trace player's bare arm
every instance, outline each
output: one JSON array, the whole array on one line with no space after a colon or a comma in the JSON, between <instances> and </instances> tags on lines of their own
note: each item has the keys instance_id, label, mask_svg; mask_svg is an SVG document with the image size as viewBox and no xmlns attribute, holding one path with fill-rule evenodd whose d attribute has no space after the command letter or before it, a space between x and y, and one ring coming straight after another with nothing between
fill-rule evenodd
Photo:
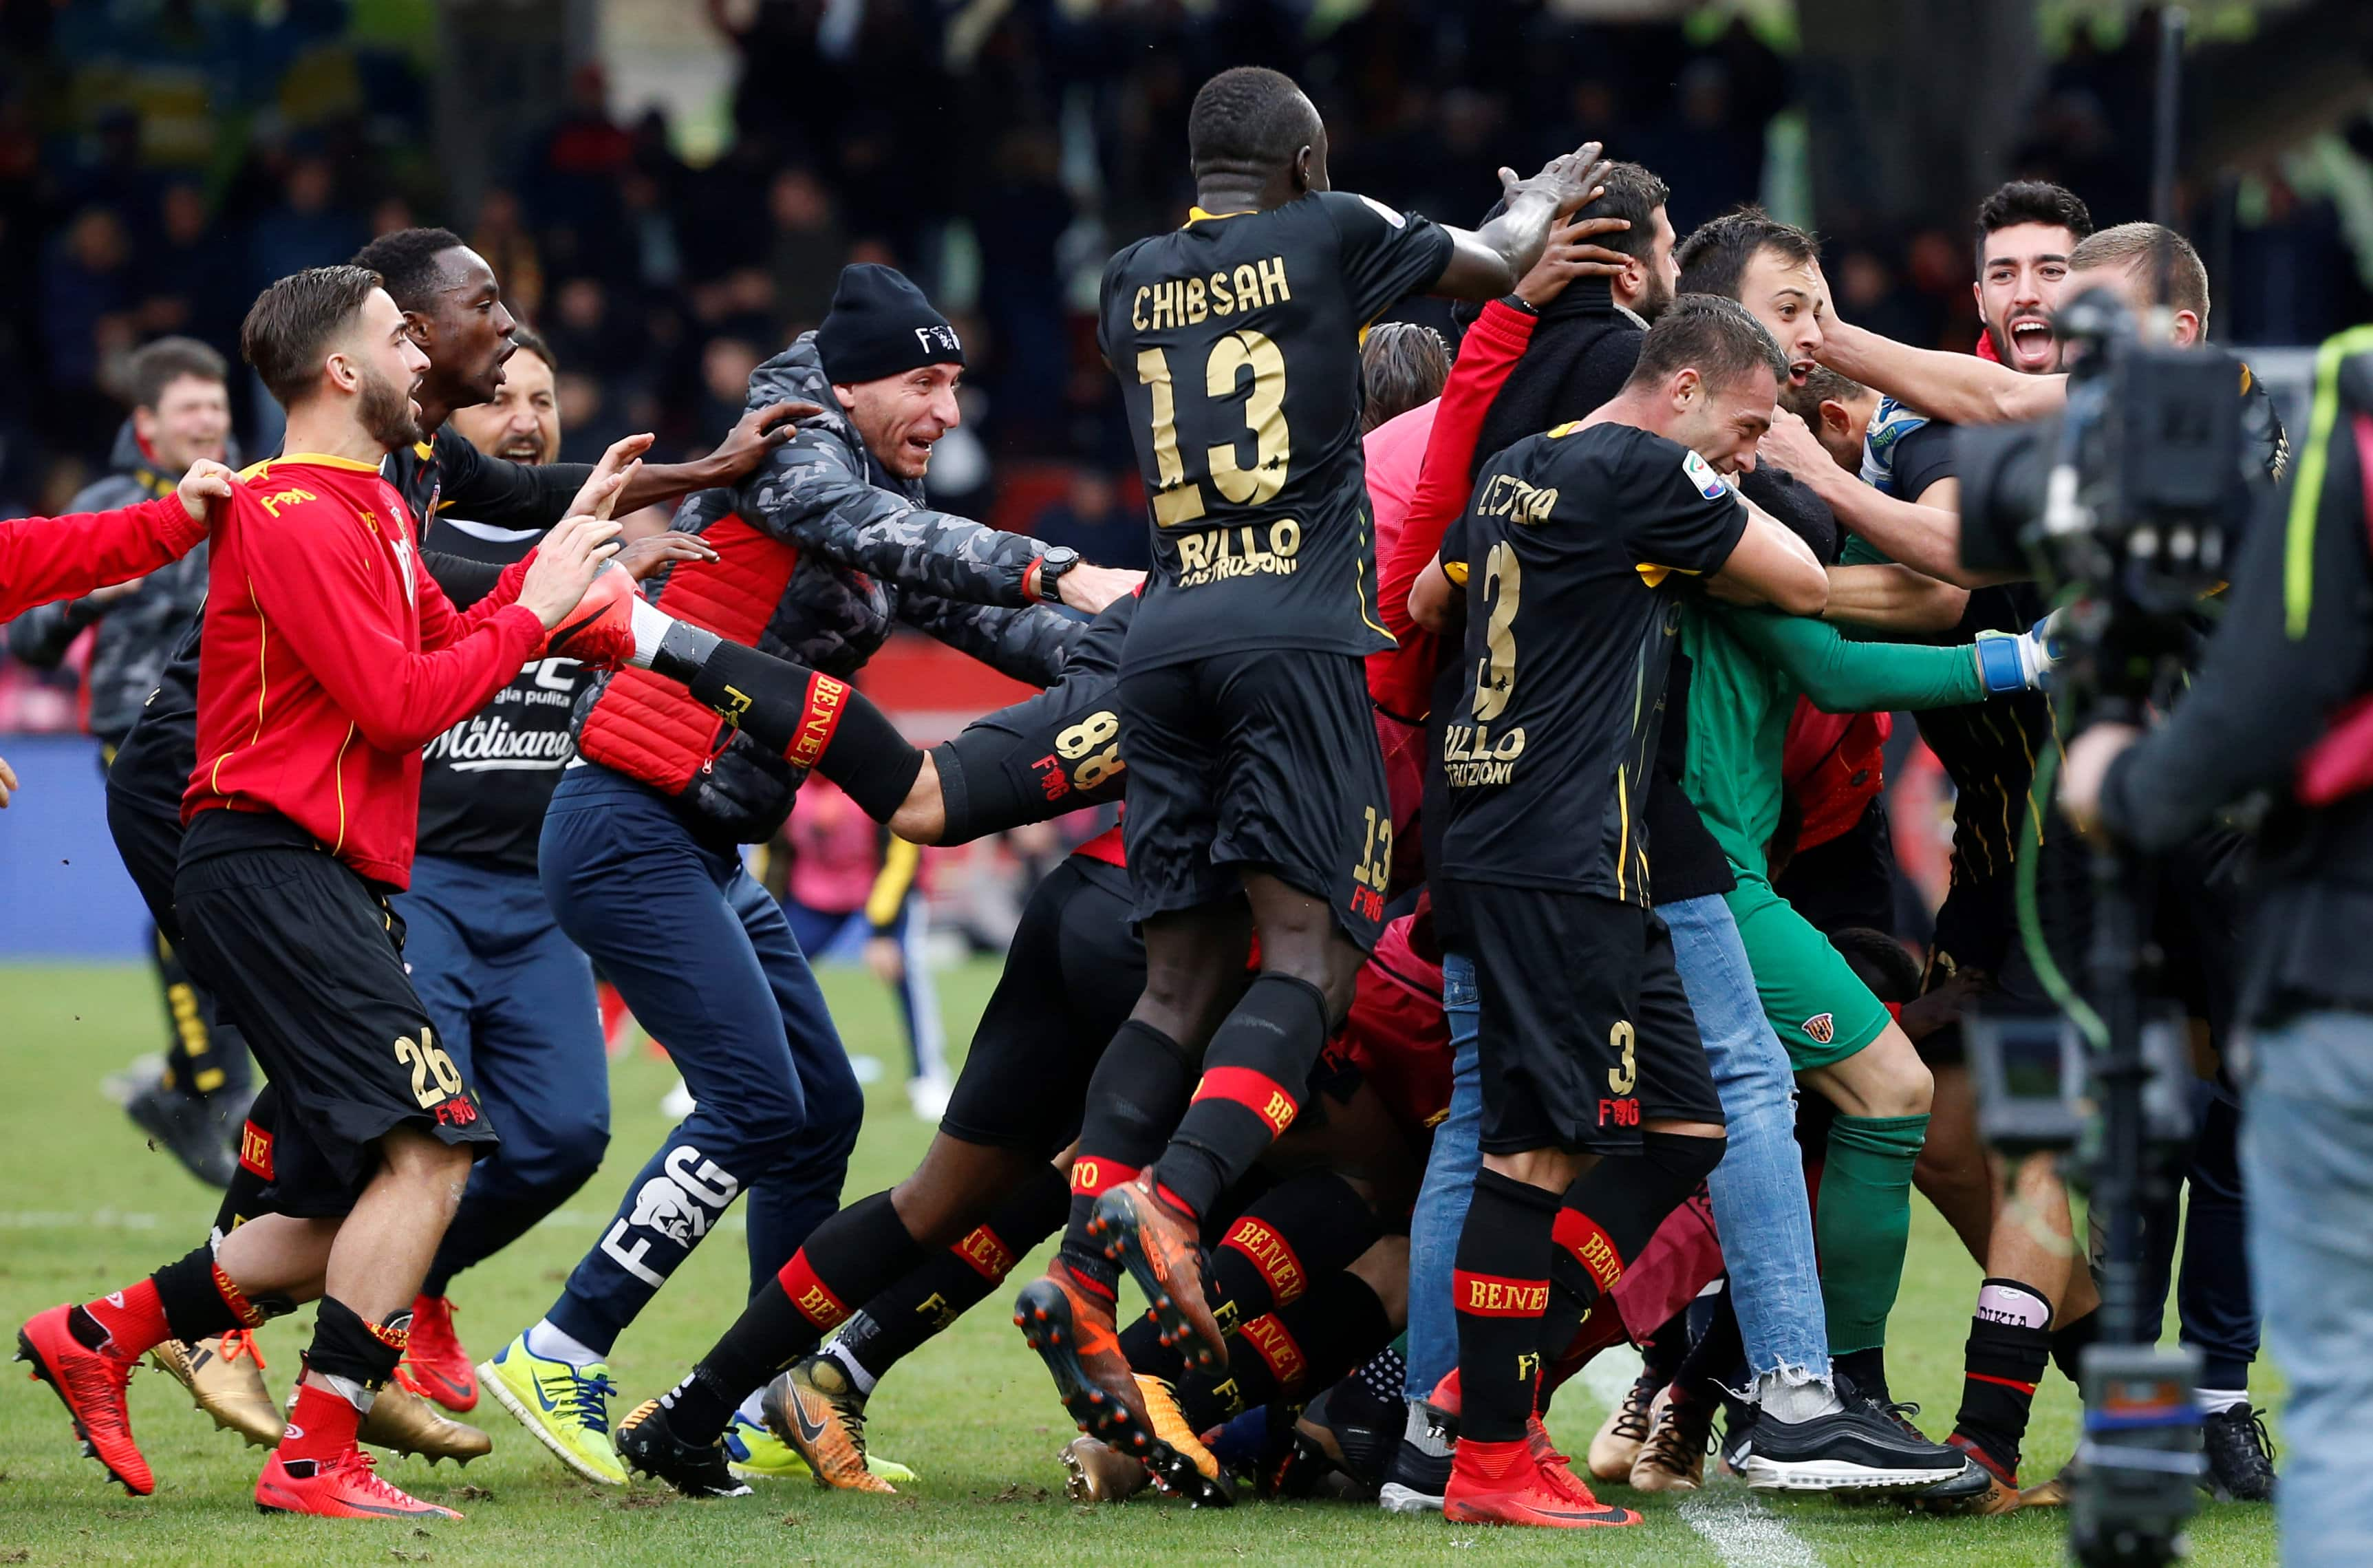
<instances>
[{"instance_id":1,"label":"player's bare arm","mask_svg":"<svg viewBox=\"0 0 2373 1568\"><path fill-rule=\"evenodd\" d=\"M1809 546L1791 530L1750 501L1740 497L1748 514L1748 527L1720 569L1707 579L1710 591L1730 603L1764 603L1794 614L1818 615L1827 607L1829 587L1828 575Z\"/></svg>"},{"instance_id":2,"label":"player's bare arm","mask_svg":"<svg viewBox=\"0 0 2373 1568\"><path fill-rule=\"evenodd\" d=\"M1966 354L1913 348L1841 321L1830 315L1818 357L1824 365L1938 418L1963 425L2010 423L2040 417L2058 412L2065 404L2065 375L2027 375Z\"/></svg>"},{"instance_id":3,"label":"player's bare arm","mask_svg":"<svg viewBox=\"0 0 2373 1568\"><path fill-rule=\"evenodd\" d=\"M1604 168L1601 145L1594 140L1550 160L1536 175L1521 180L1511 168L1500 169L1506 210L1476 231L1448 228L1454 241L1453 255L1432 292L1444 297L1482 300L1505 296L1529 272L1549 243L1553 225L1599 194L1598 179Z\"/></svg>"}]
</instances>

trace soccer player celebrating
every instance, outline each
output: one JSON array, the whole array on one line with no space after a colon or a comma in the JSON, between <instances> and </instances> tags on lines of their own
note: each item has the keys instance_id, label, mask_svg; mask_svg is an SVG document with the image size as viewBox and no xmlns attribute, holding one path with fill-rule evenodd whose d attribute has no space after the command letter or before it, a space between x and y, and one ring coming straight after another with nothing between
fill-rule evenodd
<instances>
[{"instance_id":1,"label":"soccer player celebrating","mask_svg":"<svg viewBox=\"0 0 2373 1568\"><path fill-rule=\"evenodd\" d=\"M1123 657L1119 738L1128 773L1126 850L1147 949L1147 989L1097 1067L1074 1175L1075 1209L1059 1260L1022 1295L1017 1316L1077 1422L1132 1457L1152 1452L1141 1402L1112 1332L1117 1264L1137 1275L1170 1340L1203 1368L1226 1363L1227 1351L1206 1301L1198 1235L1202 1215L1297 1116L1309 1067L1350 1000L1356 970L1381 926L1393 858L1390 807L1361 659L1391 644L1380 623L1360 450L1359 330L1407 295L1428 290L1479 300L1506 293L1540 253L1553 221L1588 199L1598 158L1593 143L1523 181L1502 170L1508 209L1477 234L1455 231L1328 187L1326 132L1311 101L1278 72L1245 66L1218 74L1197 93L1187 128L1198 200L1183 228L1128 245L1108 264L1100 291L1100 344L1121 381L1151 514L1155 565ZM1260 976L1241 989L1249 937L1258 934Z\"/></svg>"},{"instance_id":2,"label":"soccer player celebrating","mask_svg":"<svg viewBox=\"0 0 2373 1568\"><path fill-rule=\"evenodd\" d=\"M1759 324L1731 302L1688 297L1649 330L1622 392L1587 418L1520 442L1493 459L1443 547L1440 570L1420 577L1411 614L1436 624L1464 583L1467 674L1444 747L1452 801L1440 875L1455 884L1474 946L1482 1012L1483 1163L1458 1246L1455 1275L1462 1431L1443 1511L1449 1520L1573 1527L1637 1523L1636 1514L1601 1506L1550 1447L1532 1438L1543 1350L1570 1338L1580 1316L1545 1333L1553 1275L1584 1311L1614 1284L1667 1214L1721 1160L1724 1116L1663 924L1650 910L1644 806L1681 581L1692 576L1799 613L1821 608L1828 583L1810 549L1726 486L1721 474L1750 464L1788 368Z\"/></svg>"},{"instance_id":3,"label":"soccer player celebrating","mask_svg":"<svg viewBox=\"0 0 2373 1568\"><path fill-rule=\"evenodd\" d=\"M132 1439L123 1392L137 1356L169 1338L193 1340L255 1324L302 1297L321 1300L306 1371L285 1435L256 1485L261 1508L349 1517L453 1516L379 1480L355 1443L359 1420L401 1358L414 1294L472 1163L497 1142L475 1094L440 1046L406 977L387 894L407 881L416 825L420 746L505 684L579 603L610 548L615 525L573 518L468 616L457 614L419 562L414 519L377 470L380 458L419 437L413 391L427 363L376 274L350 265L293 274L261 295L242 328L242 353L287 411L290 457L260 466L236 489L215 537L210 571L225 585L204 637L199 766L184 805L191 823L174 890L194 953L243 1025L285 1107L271 1141L246 1153L266 1174L269 1212L116 1293L41 1313L20 1330L20 1352L53 1387L109 1472L137 1495L153 1491L153 1476Z\"/></svg>"}]
</instances>

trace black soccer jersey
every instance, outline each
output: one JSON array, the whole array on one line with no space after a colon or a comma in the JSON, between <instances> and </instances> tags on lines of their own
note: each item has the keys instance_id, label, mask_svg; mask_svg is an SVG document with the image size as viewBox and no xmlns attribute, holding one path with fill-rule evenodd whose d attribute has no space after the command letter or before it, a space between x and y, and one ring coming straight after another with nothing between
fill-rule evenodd
<instances>
[{"instance_id":1,"label":"black soccer jersey","mask_svg":"<svg viewBox=\"0 0 2373 1568\"><path fill-rule=\"evenodd\" d=\"M1392 645L1374 606L1375 570L1360 440L1360 332L1400 298L1435 284L1449 262L1453 241L1437 225L1355 195L1327 191L1266 211L1210 215L1198 208L1185 228L1128 245L1108 265L1101 285L1099 342L1121 385L1150 505L1153 569L1125 656L1133 669L1256 648L1292 648L1363 655Z\"/></svg>"},{"instance_id":2,"label":"black soccer jersey","mask_svg":"<svg viewBox=\"0 0 2373 1568\"><path fill-rule=\"evenodd\" d=\"M1674 574L1718 570L1747 528L1748 509L1706 462L1677 442L1631 427L1607 422L1529 437L1491 460L1441 551L1445 570L1467 584L1467 612L1461 706L1450 716L1444 749L1451 813L1442 872L1472 883L1502 883L1585 893L1641 905L1650 902L1643 819L1679 608Z\"/></svg>"}]
</instances>

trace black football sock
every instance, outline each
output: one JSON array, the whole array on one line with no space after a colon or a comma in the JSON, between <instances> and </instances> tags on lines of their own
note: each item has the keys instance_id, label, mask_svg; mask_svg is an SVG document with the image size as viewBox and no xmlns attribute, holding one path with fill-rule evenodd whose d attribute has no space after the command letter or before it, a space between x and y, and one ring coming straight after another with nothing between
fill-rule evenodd
<instances>
[{"instance_id":1,"label":"black football sock","mask_svg":"<svg viewBox=\"0 0 2373 1568\"><path fill-rule=\"evenodd\" d=\"M774 1279L753 1295L741 1316L666 1400L675 1435L692 1444L706 1444L722 1433L734 1410L751 1392L810 1352L849 1315L848 1300L862 1301L922 1261L924 1255L898 1218L887 1189L859 1200L820 1224Z\"/></svg>"},{"instance_id":2,"label":"black football sock","mask_svg":"<svg viewBox=\"0 0 2373 1568\"><path fill-rule=\"evenodd\" d=\"M1345 1179L1333 1172L1316 1171L1289 1178L1256 1198L1227 1228L1211 1253L1205 1285L1222 1332L1233 1332L1236 1325L1297 1300L1315 1281L1348 1267L1375 1242L1379 1227L1371 1209Z\"/></svg>"},{"instance_id":3,"label":"black football sock","mask_svg":"<svg viewBox=\"0 0 2373 1568\"><path fill-rule=\"evenodd\" d=\"M2082 1358L2084 1351L2098 1338L2100 1312L2097 1309L2081 1317L2052 1327L2049 1333L2052 1361L2071 1383L2082 1388Z\"/></svg>"},{"instance_id":4,"label":"black football sock","mask_svg":"<svg viewBox=\"0 0 2373 1568\"><path fill-rule=\"evenodd\" d=\"M1134 1179L1161 1153L1195 1088L1195 1065L1177 1043L1143 1022L1132 1018L1122 1024L1091 1074L1081 1133L1070 1176L1071 1204L1060 1257L1076 1276L1108 1292L1116 1289L1116 1270L1086 1229L1101 1194Z\"/></svg>"},{"instance_id":5,"label":"black football sock","mask_svg":"<svg viewBox=\"0 0 2373 1568\"><path fill-rule=\"evenodd\" d=\"M1064 1174L1051 1164L1035 1166L993 1208L983 1223L956 1243L929 1257L871 1299L851 1317L833 1344L832 1354L850 1369L860 1392L866 1392L898 1362L991 1293L1019 1261L1062 1225L1070 1198Z\"/></svg>"},{"instance_id":6,"label":"black football sock","mask_svg":"<svg viewBox=\"0 0 2373 1568\"><path fill-rule=\"evenodd\" d=\"M878 708L848 683L675 621L650 661L653 672L684 682L692 695L760 743L797 766L812 769L832 780L876 821L886 821L903 803L925 759Z\"/></svg>"},{"instance_id":7,"label":"black football sock","mask_svg":"<svg viewBox=\"0 0 2373 1568\"><path fill-rule=\"evenodd\" d=\"M1707 1407L1716 1405L1742 1369L1745 1358L1742 1334L1729 1290L1724 1289L1715 1299L1704 1333L1694 1343L1673 1379L1674 1398Z\"/></svg>"},{"instance_id":8,"label":"black football sock","mask_svg":"<svg viewBox=\"0 0 2373 1568\"><path fill-rule=\"evenodd\" d=\"M251 1301L215 1262L211 1243L157 1270L152 1279L173 1338L190 1343L240 1328L256 1328L268 1319L294 1309L286 1297L269 1296Z\"/></svg>"},{"instance_id":9,"label":"black football sock","mask_svg":"<svg viewBox=\"0 0 2373 1568\"><path fill-rule=\"evenodd\" d=\"M1954 1434L1976 1445L2002 1478L2014 1485L2036 1388L2052 1355L2049 1301L2041 1292L2015 1280L1990 1278L1982 1281L1965 1349L1965 1383Z\"/></svg>"},{"instance_id":10,"label":"black football sock","mask_svg":"<svg viewBox=\"0 0 2373 1568\"><path fill-rule=\"evenodd\" d=\"M345 1381L371 1395L384 1388L401 1361L407 1344L411 1313L408 1307L392 1315L384 1323L371 1324L340 1301L325 1294L320 1300L311 1344L305 1356L306 1369L314 1374ZM356 1407L367 1410L367 1399ZM339 1390L352 1399L349 1390Z\"/></svg>"},{"instance_id":11,"label":"black football sock","mask_svg":"<svg viewBox=\"0 0 2373 1568\"><path fill-rule=\"evenodd\" d=\"M1548 1299L1551 1231L1559 1211L1557 1195L1487 1168L1479 1172L1455 1254L1454 1281L1462 1408L1460 1435L1483 1443L1521 1440L1533 1412L1541 1362L1539 1333Z\"/></svg>"},{"instance_id":12,"label":"black football sock","mask_svg":"<svg viewBox=\"0 0 2373 1568\"><path fill-rule=\"evenodd\" d=\"M1194 1374L1179 1386L1180 1404L1190 1426L1198 1433L1247 1410L1280 1401L1299 1403L1350 1374L1393 1339L1394 1331L1383 1304L1366 1281L1345 1270L1327 1275L1295 1303L1244 1322L1232 1341L1230 1364L1222 1375Z\"/></svg>"},{"instance_id":13,"label":"black football sock","mask_svg":"<svg viewBox=\"0 0 2373 1568\"><path fill-rule=\"evenodd\" d=\"M1555 1243L1603 1293L1612 1290L1627 1266L1637 1258L1666 1217L1693 1192L1721 1160L1725 1141L1651 1130L1642 1133L1639 1154L1608 1154L1576 1179L1565 1193L1555 1223Z\"/></svg>"},{"instance_id":14,"label":"black football sock","mask_svg":"<svg viewBox=\"0 0 2373 1568\"><path fill-rule=\"evenodd\" d=\"M1883 1405L1893 1402L1888 1386L1885 1363L1885 1347L1879 1346L1857 1351L1832 1352L1833 1371L1845 1376L1857 1395L1875 1400Z\"/></svg>"},{"instance_id":15,"label":"black football sock","mask_svg":"<svg viewBox=\"0 0 2373 1568\"><path fill-rule=\"evenodd\" d=\"M1309 982L1284 974L1266 973L1257 977L1213 1035L1193 1097L1156 1169L1156 1178L1167 1199L1199 1219L1293 1121L1309 1072L1328 1034L1325 996Z\"/></svg>"},{"instance_id":16,"label":"black football sock","mask_svg":"<svg viewBox=\"0 0 2373 1568\"><path fill-rule=\"evenodd\" d=\"M1677 1375L1691 1346L1688 1325L1689 1308L1685 1305L1654 1333L1640 1348L1642 1361L1642 1377L1659 1387L1668 1386Z\"/></svg>"}]
</instances>

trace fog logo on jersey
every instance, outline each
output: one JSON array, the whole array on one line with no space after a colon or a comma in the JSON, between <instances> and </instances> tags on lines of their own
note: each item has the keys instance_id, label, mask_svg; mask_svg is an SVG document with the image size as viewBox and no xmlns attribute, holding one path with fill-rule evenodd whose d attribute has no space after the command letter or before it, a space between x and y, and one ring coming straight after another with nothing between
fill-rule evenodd
<instances>
[{"instance_id":1,"label":"fog logo on jersey","mask_svg":"<svg viewBox=\"0 0 2373 1568\"><path fill-rule=\"evenodd\" d=\"M1703 497L1710 500L1721 500L1727 488L1723 479L1701 456L1692 451L1685 453L1682 464L1685 474Z\"/></svg>"},{"instance_id":2,"label":"fog logo on jersey","mask_svg":"<svg viewBox=\"0 0 2373 1568\"><path fill-rule=\"evenodd\" d=\"M1829 1012L1824 1012L1806 1020L1801 1026L1803 1033L1817 1045L1825 1045L1831 1043L1835 1036L1834 1014Z\"/></svg>"}]
</instances>

